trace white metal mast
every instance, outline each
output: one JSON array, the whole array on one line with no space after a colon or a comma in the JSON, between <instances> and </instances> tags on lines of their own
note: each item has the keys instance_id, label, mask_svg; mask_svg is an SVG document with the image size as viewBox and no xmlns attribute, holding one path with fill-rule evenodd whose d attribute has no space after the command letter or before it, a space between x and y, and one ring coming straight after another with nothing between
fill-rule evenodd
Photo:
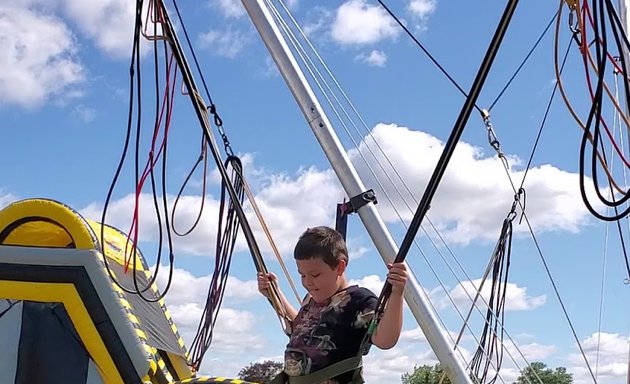
<instances>
[{"instance_id":1,"label":"white metal mast","mask_svg":"<svg viewBox=\"0 0 630 384\"><path fill-rule=\"evenodd\" d=\"M366 189L353 166L315 95L289 48L276 23L263 0L242 0L242 2L308 122L347 194L351 197L364 193ZM406 301L435 354L452 382L459 384L472 384L462 360L456 356L454 346L447 338L446 330L441 327L424 291L411 273L404 294ZM387 263L392 261L398 253L398 249L378 212L372 204L367 204L357 212L383 260Z\"/></svg>"}]
</instances>

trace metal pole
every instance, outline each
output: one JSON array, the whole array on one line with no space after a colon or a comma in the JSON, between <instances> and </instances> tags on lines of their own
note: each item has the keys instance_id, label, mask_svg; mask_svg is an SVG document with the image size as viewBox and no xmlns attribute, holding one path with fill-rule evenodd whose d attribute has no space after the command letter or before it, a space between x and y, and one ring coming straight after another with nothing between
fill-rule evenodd
<instances>
[{"instance_id":1,"label":"metal pole","mask_svg":"<svg viewBox=\"0 0 630 384\"><path fill-rule=\"evenodd\" d=\"M241 0L276 64L326 155L346 192L350 197L363 193L366 189L349 159L329 121L288 46L275 21L264 3L264 0ZM411 274L405 290L404 296L412 312L429 343L451 381L457 384L472 384L462 361L456 356L453 344L448 341L446 330L442 328L429 304L429 300L415 277ZM380 216L371 203L359 209L358 213L367 231L381 256L386 263L392 262L398 251L397 247Z\"/></svg>"}]
</instances>

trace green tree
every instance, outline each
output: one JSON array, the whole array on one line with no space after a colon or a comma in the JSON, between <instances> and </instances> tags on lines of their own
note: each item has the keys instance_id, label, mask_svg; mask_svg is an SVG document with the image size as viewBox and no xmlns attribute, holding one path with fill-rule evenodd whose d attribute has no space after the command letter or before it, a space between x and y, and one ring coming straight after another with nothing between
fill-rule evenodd
<instances>
[{"instance_id":1,"label":"green tree","mask_svg":"<svg viewBox=\"0 0 630 384\"><path fill-rule=\"evenodd\" d=\"M266 383L272 380L283 368L283 363L269 360L259 363L253 363L241 369L238 375L238 377L242 380L258 383Z\"/></svg>"},{"instance_id":2,"label":"green tree","mask_svg":"<svg viewBox=\"0 0 630 384\"><path fill-rule=\"evenodd\" d=\"M573 383L573 375L567 372L566 367L558 367L553 370L549 368L543 362L534 362L527 366L523 371L514 384L521 384L538 383L542 382L544 384L569 384Z\"/></svg>"},{"instance_id":3,"label":"green tree","mask_svg":"<svg viewBox=\"0 0 630 384\"><path fill-rule=\"evenodd\" d=\"M414 369L412 373L406 373L401 376L402 382L404 384L436 384L440 383L440 379L443 375L443 371L439 363L434 366L426 365L418 366L414 366ZM444 377L441 384L452 384L448 377Z\"/></svg>"}]
</instances>

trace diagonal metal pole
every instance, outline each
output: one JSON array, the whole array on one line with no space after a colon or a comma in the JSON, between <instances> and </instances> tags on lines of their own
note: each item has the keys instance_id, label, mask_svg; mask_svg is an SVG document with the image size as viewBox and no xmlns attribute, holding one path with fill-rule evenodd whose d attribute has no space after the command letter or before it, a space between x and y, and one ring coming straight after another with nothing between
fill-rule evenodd
<instances>
[{"instance_id":1,"label":"diagonal metal pole","mask_svg":"<svg viewBox=\"0 0 630 384\"><path fill-rule=\"evenodd\" d=\"M277 24L263 0L242 0L243 4L300 108L347 194L352 197L363 193L366 189L343 147L330 122L286 42ZM462 384L471 384L471 380L467 373L463 362L456 353L453 344L449 342L446 330L441 326L424 290L413 274L410 274L404 295L410 309L432 349L453 383ZM368 204L358 210L358 214L380 255L386 263L391 263L398 252L398 248L378 212L372 204Z\"/></svg>"}]
</instances>

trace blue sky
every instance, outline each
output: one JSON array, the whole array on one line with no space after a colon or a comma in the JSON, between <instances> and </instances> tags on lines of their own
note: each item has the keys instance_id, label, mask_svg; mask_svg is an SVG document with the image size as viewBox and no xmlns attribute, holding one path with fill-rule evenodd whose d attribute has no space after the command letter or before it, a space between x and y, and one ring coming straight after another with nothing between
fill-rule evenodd
<instances>
[{"instance_id":1,"label":"blue sky","mask_svg":"<svg viewBox=\"0 0 630 384\"><path fill-rule=\"evenodd\" d=\"M126 0L96 0L89 3L77 0L0 0L0 126L3 135L0 144L0 207L22 198L39 197L57 199L98 220L123 146L126 127L133 2ZM418 201L465 99L374 2L365 0L322 2L291 0L287 4L360 112L369 131L360 130L352 139L339 124L335 128L366 185L379 193L378 209L398 243L405 233L393 206L408 223L416 204L406 195L409 212L384 173L393 176L393 170L377 171L386 190L382 191L359 154L364 153L373 169L380 169L368 146L383 164L392 162ZM334 205L346 196L239 1L209 0L179 4L207 82L235 151L243 158L248 179L295 280L299 278L291 262L292 244L307 226L334 224ZM627 366L628 305L623 262L615 229L611 226L606 249L606 226L589 215L580 199L577 174L580 130L558 97L554 103L526 183L528 213L552 274L593 369L599 344L599 382L624 383ZM451 333L457 333L463 322L446 296L446 291L463 311L469 303L463 289L480 279L513 197L500 161L489 146L482 120L474 112L428 214L467 273L462 273L442 244L435 249L425 235L417 238L421 250L413 247L407 260ZM525 225L516 224L506 315L507 330L528 360L566 366L579 383L592 383ZM203 368L206 374L234 376L247 363L267 358L280 359L286 340L268 304L256 293L254 268L243 241L239 243L217 332ZM392 1L390 5L464 89L468 90L503 10L503 5L431 0ZM519 183L554 83L552 30L492 111L492 121L511 166L514 179ZM166 300L187 341L192 340L211 273L219 192L218 173L211 166L206 209L200 225L189 237L176 240L176 280ZM557 3L521 2L478 103L487 109L557 10ZM387 352L372 350L366 366L367 383L391 382L417 364L432 364L436 361L409 311L399 346ZM198 154L200 130L187 96L177 96L169 143L168 194L170 204ZM379 292L386 271L357 217L352 217L349 229L350 278ZM110 207L107 221L127 231L133 204L132 167L128 161ZM150 265L155 263L157 232L149 195L143 195L140 222L142 250ZM587 111L583 71L575 48L563 78L582 117ZM183 227L192 222L201 201L201 175L197 171L175 218ZM146 110L151 111L150 46L144 45ZM519 372L507 356L502 373L504 382L512 382ZM601 333L598 324L605 248L607 257ZM281 271L258 229L258 237L272 271ZM474 351L474 337L466 332L462 352L468 358ZM565 12L559 44L565 48L569 37ZM470 325L478 336L482 324L477 315ZM458 273L456 279L440 257L440 251ZM150 138L142 138L146 156ZM384 197L385 191L393 195L393 205ZM372 142L375 137L384 154Z\"/></svg>"}]
</instances>

